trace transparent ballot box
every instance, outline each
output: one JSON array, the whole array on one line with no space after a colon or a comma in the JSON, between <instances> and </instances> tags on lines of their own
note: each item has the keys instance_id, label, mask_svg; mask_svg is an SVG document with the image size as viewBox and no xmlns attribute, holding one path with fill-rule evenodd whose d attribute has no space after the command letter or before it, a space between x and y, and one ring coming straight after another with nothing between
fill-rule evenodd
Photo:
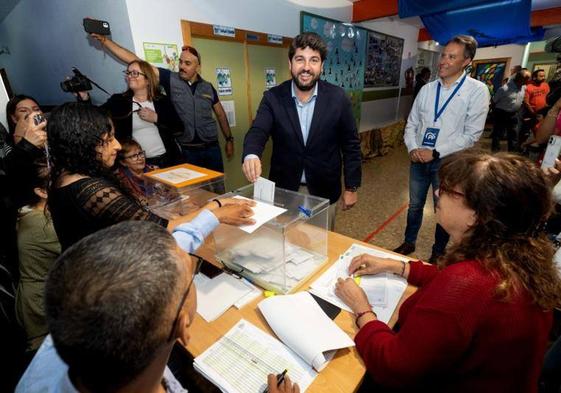
<instances>
[{"instance_id":1,"label":"transparent ballot box","mask_svg":"<svg viewBox=\"0 0 561 393\"><path fill-rule=\"evenodd\" d=\"M228 268L263 288L284 294L292 291L321 267L327 260L327 237L329 200L282 189L277 187L274 196L274 205L287 210L282 214L264 224L252 233L248 233L238 227L227 225L220 225L214 232L216 258ZM225 195L230 197L238 195L253 199L253 183Z\"/></svg>"},{"instance_id":2,"label":"transparent ballot box","mask_svg":"<svg viewBox=\"0 0 561 393\"><path fill-rule=\"evenodd\" d=\"M148 208L157 215L169 219L188 214L206 204L208 200L224 192L224 174L204 168L189 164L183 164L156 170L144 174L146 197Z\"/></svg>"}]
</instances>

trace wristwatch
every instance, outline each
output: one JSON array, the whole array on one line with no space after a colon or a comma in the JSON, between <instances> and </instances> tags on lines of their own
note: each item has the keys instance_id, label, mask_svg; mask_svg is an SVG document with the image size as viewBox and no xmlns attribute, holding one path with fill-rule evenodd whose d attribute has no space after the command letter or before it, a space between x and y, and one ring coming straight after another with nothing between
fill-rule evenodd
<instances>
[{"instance_id":1,"label":"wristwatch","mask_svg":"<svg viewBox=\"0 0 561 393\"><path fill-rule=\"evenodd\" d=\"M357 191L359 187L358 186L355 186L351 187L345 187L345 191L353 192L357 192Z\"/></svg>"},{"instance_id":2,"label":"wristwatch","mask_svg":"<svg viewBox=\"0 0 561 393\"><path fill-rule=\"evenodd\" d=\"M228 137L225 137L226 142L232 142L234 141L234 137L232 135Z\"/></svg>"},{"instance_id":3,"label":"wristwatch","mask_svg":"<svg viewBox=\"0 0 561 393\"><path fill-rule=\"evenodd\" d=\"M440 152L438 152L435 148L432 152L432 155L433 159L439 159L440 157Z\"/></svg>"}]
</instances>

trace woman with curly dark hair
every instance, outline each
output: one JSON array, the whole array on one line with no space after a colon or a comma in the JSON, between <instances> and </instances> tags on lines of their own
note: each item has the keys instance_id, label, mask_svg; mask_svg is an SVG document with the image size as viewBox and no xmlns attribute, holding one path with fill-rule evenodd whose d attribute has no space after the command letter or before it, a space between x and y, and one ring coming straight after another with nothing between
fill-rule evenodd
<instances>
[{"instance_id":1,"label":"woman with curly dark hair","mask_svg":"<svg viewBox=\"0 0 561 393\"><path fill-rule=\"evenodd\" d=\"M403 276L411 284L420 288L401 305L395 332L377 319L363 291L351 280L339 279L336 292L355 313L358 332L354 340L374 383L386 388L451 392L475 392L482 391L505 392L535 392L552 324L552 309L561 305L561 279L552 261L553 248L541 229L552 208L551 192L541 170L525 158L510 154L493 155L469 150L450 155L443 161L440 171L439 201L436 212L437 220L450 235L453 245L439 261L439 266L427 265L420 261L407 263L365 255L354 258L349 267L349 273L361 275L388 272Z\"/></svg>"},{"instance_id":2,"label":"woman with curly dark hair","mask_svg":"<svg viewBox=\"0 0 561 393\"><path fill-rule=\"evenodd\" d=\"M227 199L207 204L197 215L193 214L169 221L152 213L122 186L111 170L121 147L114 134L114 128L108 115L102 109L81 103L67 103L53 110L48 122L48 141L51 165L51 178L48 202L54 225L63 250L85 236L121 221L130 220L147 220L155 222L171 229L187 231L200 241L220 222L238 225L251 223L252 210L247 203L242 203ZM196 224L198 232L194 234L191 227ZM186 221L191 221L188 228L184 227ZM197 219L207 218L203 221Z\"/></svg>"}]
</instances>

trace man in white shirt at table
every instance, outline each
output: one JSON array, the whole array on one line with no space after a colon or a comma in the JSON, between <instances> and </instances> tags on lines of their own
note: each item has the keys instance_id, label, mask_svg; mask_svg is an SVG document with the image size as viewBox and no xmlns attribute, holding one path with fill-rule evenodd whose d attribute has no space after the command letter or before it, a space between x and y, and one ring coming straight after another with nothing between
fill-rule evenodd
<instances>
[{"instance_id":1,"label":"man in white shirt at table","mask_svg":"<svg viewBox=\"0 0 561 393\"><path fill-rule=\"evenodd\" d=\"M404 242L393 251L406 255L414 252L417 235L422 223L423 211L429 187L432 185L434 203L436 208L438 197L436 192L439 187L438 172L442 158L460 150L473 146L482 135L489 107L490 94L485 84L470 77L465 70L475 56L477 42L472 36L458 35L449 40L441 54L438 75L438 79L423 86L414 102L406 125L404 138L411 161L409 187L410 198ZM449 237L442 227L437 224L435 234L435 240L429 262L433 263L444 253Z\"/></svg>"}]
</instances>

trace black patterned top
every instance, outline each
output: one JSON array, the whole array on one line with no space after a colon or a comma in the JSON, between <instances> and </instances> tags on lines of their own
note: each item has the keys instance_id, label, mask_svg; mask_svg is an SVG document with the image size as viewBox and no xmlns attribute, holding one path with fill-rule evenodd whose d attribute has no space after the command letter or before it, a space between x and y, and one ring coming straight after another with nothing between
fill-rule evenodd
<instances>
[{"instance_id":1,"label":"black patterned top","mask_svg":"<svg viewBox=\"0 0 561 393\"><path fill-rule=\"evenodd\" d=\"M82 238L99 230L125 220L146 220L155 222L166 227L169 221L152 213L135 200L125 194L111 182L102 178L83 178L68 185L52 190L49 196L49 207L57 235L63 251Z\"/></svg>"}]
</instances>

